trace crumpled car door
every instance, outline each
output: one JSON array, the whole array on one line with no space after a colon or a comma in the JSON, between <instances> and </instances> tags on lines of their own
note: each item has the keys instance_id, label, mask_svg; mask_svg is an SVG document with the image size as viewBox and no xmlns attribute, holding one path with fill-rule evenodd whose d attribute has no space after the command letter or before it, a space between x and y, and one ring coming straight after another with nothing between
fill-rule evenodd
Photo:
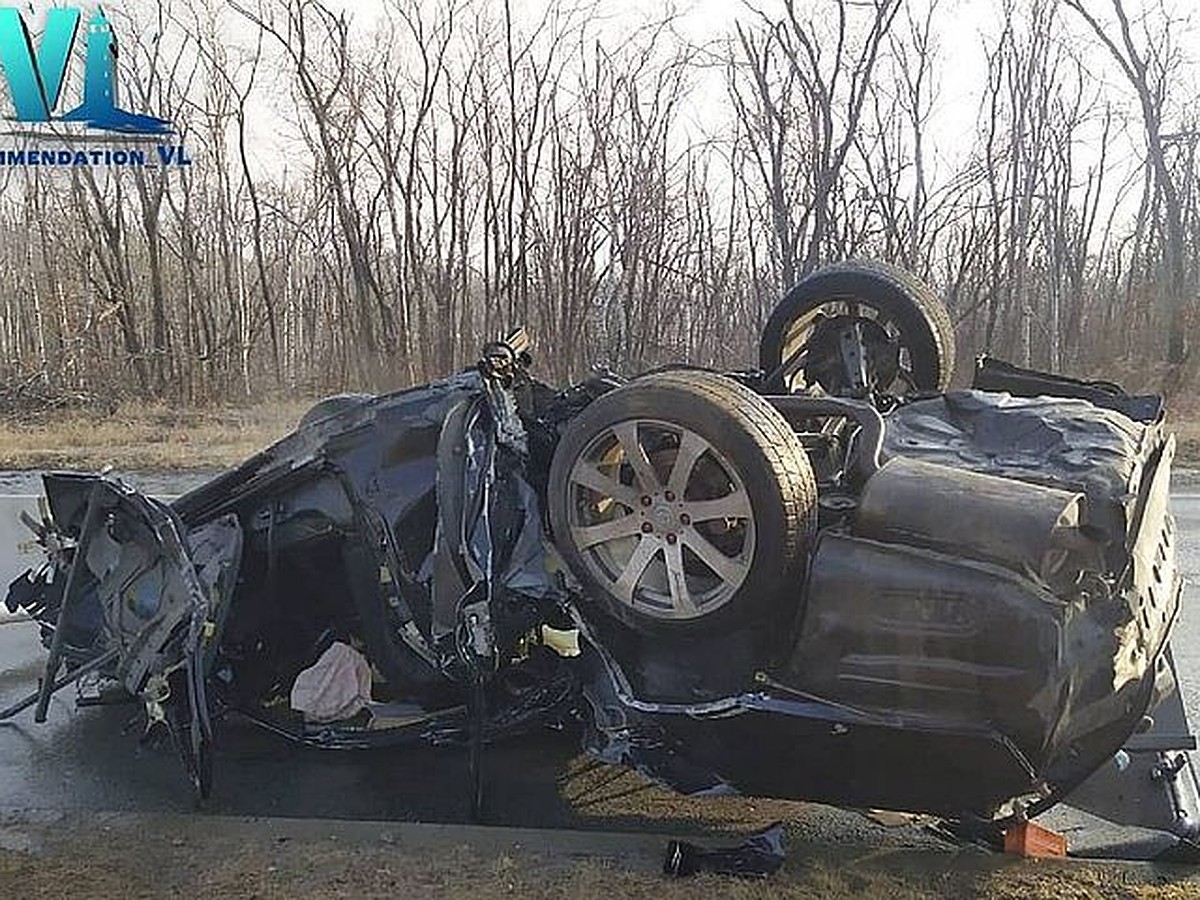
<instances>
[{"instance_id":1,"label":"crumpled car door","mask_svg":"<svg viewBox=\"0 0 1200 900\"><path fill-rule=\"evenodd\" d=\"M118 480L101 476L56 474L43 479L52 520L39 536L49 555L48 567L9 592L43 624L43 639L51 650L37 711L42 717L60 667L76 668L99 656L115 657L113 664L101 670L146 704L151 723L165 723L185 765L198 799L208 795L211 783L211 732L205 682L233 596L242 552L242 529L233 513L188 530L167 504L139 493Z\"/></svg>"}]
</instances>

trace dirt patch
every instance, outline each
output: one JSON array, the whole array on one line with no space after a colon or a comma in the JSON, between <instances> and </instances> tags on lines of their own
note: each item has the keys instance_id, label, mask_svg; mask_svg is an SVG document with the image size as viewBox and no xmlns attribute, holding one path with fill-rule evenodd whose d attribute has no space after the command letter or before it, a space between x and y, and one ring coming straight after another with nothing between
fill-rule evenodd
<instances>
[{"instance_id":1,"label":"dirt patch","mask_svg":"<svg viewBox=\"0 0 1200 900\"><path fill-rule=\"evenodd\" d=\"M140 818L126 815L119 824L70 822L15 829L36 845L32 850L0 850L0 893L9 897L33 898L92 897L98 900L170 897L277 898L466 897L599 898L622 897L670 900L698 897L875 897L920 898L934 896L1036 900L1043 898L1115 898L1169 900L1200 895L1200 880L1185 870L1154 869L1146 866L1055 864L1013 861L975 851L923 853L805 844L793 838L789 859L781 874L762 882L707 876L676 882L659 875L655 846L639 840L633 854L603 850L585 858L569 848L520 838L506 844L502 831L475 847L451 830L414 847L410 832L396 832L386 823L292 823L282 820L225 820L201 817ZM480 844L478 831L465 834Z\"/></svg>"}]
</instances>

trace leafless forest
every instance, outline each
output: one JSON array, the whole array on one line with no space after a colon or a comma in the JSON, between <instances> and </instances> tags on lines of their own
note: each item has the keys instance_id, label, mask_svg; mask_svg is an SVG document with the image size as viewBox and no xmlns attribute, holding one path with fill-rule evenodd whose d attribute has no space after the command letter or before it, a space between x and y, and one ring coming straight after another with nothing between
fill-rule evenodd
<instances>
[{"instance_id":1,"label":"leafless forest","mask_svg":"<svg viewBox=\"0 0 1200 900\"><path fill-rule=\"evenodd\" d=\"M1198 366L1188 344L1200 275L1199 65L1179 40L1190 3L1123 0L1011 0L994 4L993 29L962 31L957 0L781 0L744 6L723 32L699 40L669 14L615 12L612 0L515 4L500 0L384 0L368 9L309 0L163 0L115 10L125 106L172 118L194 164L191 168L0 170L0 390L51 396L104 392L190 403L291 392L400 387L470 363L483 340L521 322L535 335L543 374L560 379L602 362L629 372L671 360L749 367L761 323L783 290L821 262L861 255L896 261L929 279L947 298L964 348L1083 374L1110 371L1182 384ZM979 80L952 149L934 114L947 87L966 77ZM948 69L946 46L966 43L978 70Z\"/></svg>"}]
</instances>

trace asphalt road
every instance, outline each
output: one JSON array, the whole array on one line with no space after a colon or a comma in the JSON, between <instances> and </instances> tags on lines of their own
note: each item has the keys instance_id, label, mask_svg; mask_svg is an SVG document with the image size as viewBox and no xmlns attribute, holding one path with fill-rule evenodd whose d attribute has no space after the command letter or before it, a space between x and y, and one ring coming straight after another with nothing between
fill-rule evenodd
<instances>
[{"instance_id":1,"label":"asphalt road","mask_svg":"<svg viewBox=\"0 0 1200 900\"><path fill-rule=\"evenodd\" d=\"M1196 606L1200 595L1200 492L1177 491L1173 497L1172 506L1177 522L1180 538L1178 562L1185 581L1180 620L1173 634L1172 642L1186 708L1194 728L1200 728L1200 609Z\"/></svg>"},{"instance_id":2,"label":"asphalt road","mask_svg":"<svg viewBox=\"0 0 1200 900\"><path fill-rule=\"evenodd\" d=\"M469 821L465 755L455 749L418 747L365 752L331 752L295 747L248 724L231 721L220 726L214 792L205 810L220 815L457 823ZM0 810L175 813L192 810L191 798L172 748L139 745L140 714L137 706L76 710L71 688L54 699L46 725L33 724L31 711L0 725ZM800 821L799 828L837 840L850 834L870 841L865 822L825 808L790 803L784 810L746 801L739 807L704 801L675 802L664 792L641 792L634 776L615 783L596 775L580 758L577 737L545 732L489 749L487 755L489 823L526 827L682 830L698 823L718 825L725 816L753 825L756 815ZM0 622L0 706L8 703L34 688L45 656L32 622ZM17 509L34 508L35 483L8 481L0 474L0 582L5 584L33 558L18 551ZM1188 586L1174 644L1186 704L1194 722L1200 722L1200 614L1192 611L1196 588ZM1200 491L1189 488L1176 494L1173 506L1180 525L1182 571L1192 582L1200 581ZM170 493L172 483L149 486Z\"/></svg>"}]
</instances>

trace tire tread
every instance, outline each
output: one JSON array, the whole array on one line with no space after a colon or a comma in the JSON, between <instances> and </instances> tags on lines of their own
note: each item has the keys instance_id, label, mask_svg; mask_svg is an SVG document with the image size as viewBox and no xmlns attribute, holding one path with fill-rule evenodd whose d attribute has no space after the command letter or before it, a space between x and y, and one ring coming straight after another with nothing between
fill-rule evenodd
<instances>
[{"instance_id":1,"label":"tire tread","mask_svg":"<svg viewBox=\"0 0 1200 900\"><path fill-rule=\"evenodd\" d=\"M550 470L550 519L556 531L567 523L565 509L570 490L566 477L575 455L599 431L621 395L656 388L677 399L694 398L691 416L706 408L721 412L721 429L739 432L734 442L747 454L751 443L759 456L753 462L731 458L745 479L768 479L772 498L770 513L758 525L770 528L774 545L769 554L758 549L753 561L755 590L747 583L733 599L717 610L689 622L657 621L626 606L604 593L601 604L613 615L636 629L654 633L723 626L735 622L739 614L758 616L756 610L769 613L780 608L792 591L808 560L808 551L817 528L817 488L814 473L802 443L786 420L765 399L740 382L707 370L669 370L643 376L597 400L607 411L598 417L588 415L595 405L581 413L576 435L564 435ZM561 545L568 564L578 553L569 543ZM714 447L729 455L730 448L713 441ZM670 410L663 410L660 417L670 422ZM587 583L586 568L576 573ZM603 586L592 583L591 588L603 591Z\"/></svg>"},{"instance_id":2,"label":"tire tread","mask_svg":"<svg viewBox=\"0 0 1200 900\"><path fill-rule=\"evenodd\" d=\"M928 389L942 391L950 386L956 355L954 327L947 308L929 286L910 272L886 262L863 259L850 259L825 266L807 275L790 290L775 308L764 331L760 346L760 367L769 373L782 363L782 337L806 304L823 302L817 289L843 280L867 278L883 286L887 291L910 306L909 316L917 319L910 324L916 327L923 325L937 358L936 383L922 386Z\"/></svg>"}]
</instances>

